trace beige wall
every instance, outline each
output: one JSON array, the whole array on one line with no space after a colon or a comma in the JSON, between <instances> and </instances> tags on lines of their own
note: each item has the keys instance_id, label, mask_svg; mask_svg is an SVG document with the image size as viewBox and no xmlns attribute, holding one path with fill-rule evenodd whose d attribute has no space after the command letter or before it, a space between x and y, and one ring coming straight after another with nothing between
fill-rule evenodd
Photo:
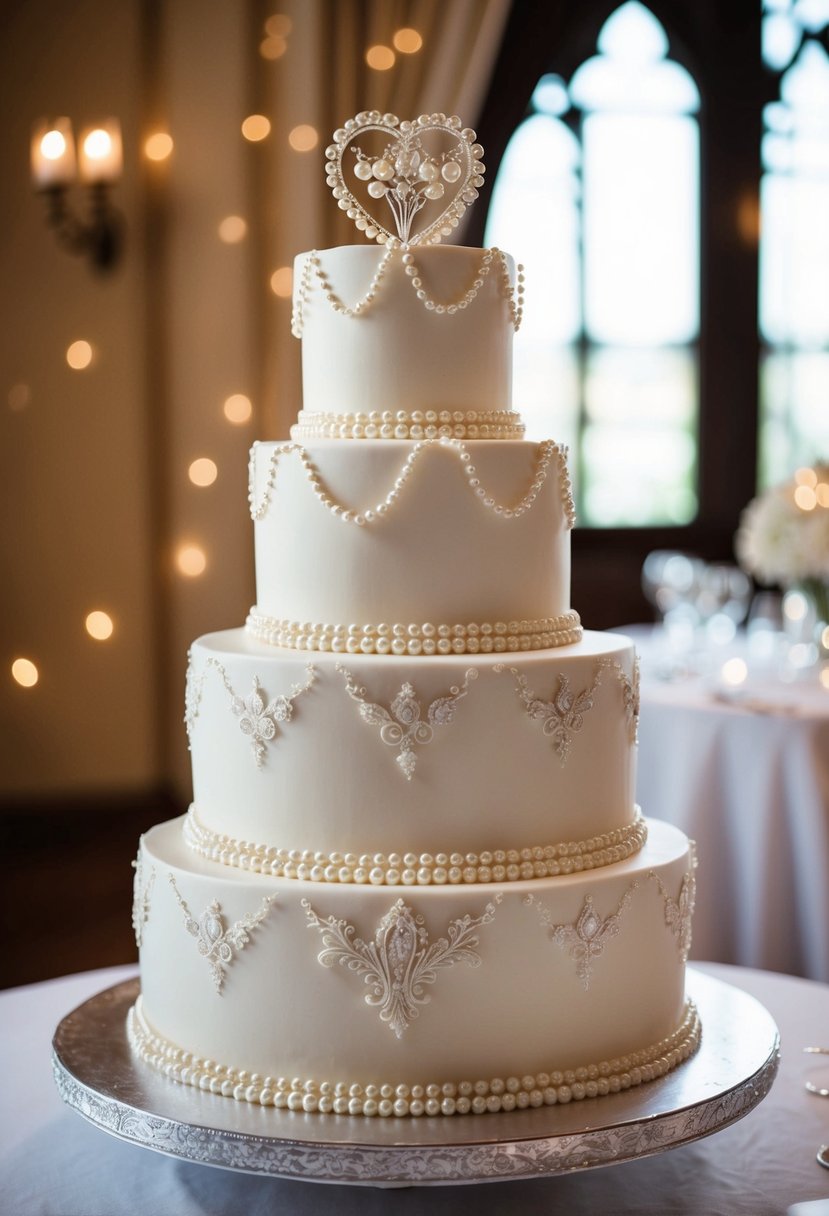
<instances>
[{"instance_id":1,"label":"beige wall","mask_svg":"<svg viewBox=\"0 0 829 1216\"><path fill-rule=\"evenodd\" d=\"M241 622L253 599L250 525L245 512L247 453L257 422L234 428L224 417L221 404L230 393L244 392L255 400L251 270L256 228L240 246L221 243L217 225L226 214L247 215L251 148L239 136L240 122L252 107L249 65L257 44L249 38L247 5L171 0L159 7L134 0L84 0L70 4L30 0L3 8L0 68L2 94L0 220L2 323L0 327L0 482L2 490L0 597L0 799L137 790L171 779L186 797L190 768L181 721L187 646L194 635ZM128 225L125 255L116 272L103 277L59 247L44 223L42 200L32 195L28 164L29 130L38 116L68 114L77 128L114 114L123 126L125 169L115 197ZM176 151L165 165L151 165L142 156L143 137L157 126L171 131ZM174 552L185 541L202 545L209 562L201 578L185 579L175 569ZM85 634L84 617L93 608L104 608L116 621L112 640L96 643ZM215 485L199 490L188 481L187 468L196 456L211 456L220 468ZM21 654L37 663L41 680L25 690L10 678L10 662ZM89 369L72 372L64 358L69 343L83 337L96 354ZM12 409L8 392L21 383L30 391L26 407ZM75 187L72 202L82 209L84 194Z\"/></svg>"},{"instance_id":2,"label":"beige wall","mask_svg":"<svg viewBox=\"0 0 829 1216\"><path fill-rule=\"evenodd\" d=\"M325 187L322 154L330 133L348 114L371 105L414 113L425 107L456 109L473 123L507 11L508 0L352 0L172 0L7 0L0 4L0 302L0 487L0 800L141 790L171 781L181 798L190 792L189 758L181 719L187 648L200 633L242 624L254 597L252 529L246 508L248 450L253 439L284 436L299 407L299 346L290 335L290 301L271 294L269 276L304 249L355 239ZM126 216L127 242L122 264L106 278L57 246L29 182L28 149L31 126L40 117L66 115L79 127L112 115L122 122L125 168L114 198ZM364 46L413 21L424 31L428 48L383 77L365 68ZM266 19L277 8L293 22L285 56L272 62L258 55ZM203 547L208 565L200 578L186 579L176 570L175 552L185 542ZM223 402L234 392L249 395L255 410L248 424L233 427L223 415ZM273 124L269 140L254 145L241 138L241 122L251 112L267 113ZM170 160L154 165L142 153L147 134L168 130L175 145ZM85 616L100 607L116 621L112 640L95 643L84 631ZM199 489L189 483L187 466L200 455L212 458L220 471L215 485ZM64 359L67 346L77 338L92 342L96 356L88 370L72 372ZM13 683L9 666L20 655L36 662L41 680L30 690ZM312 153L293 152L288 132L302 122L316 126L320 142ZM230 246L219 239L219 223L231 214L247 220L247 238ZM9 392L27 385L28 404L12 409Z\"/></svg>"},{"instance_id":3,"label":"beige wall","mask_svg":"<svg viewBox=\"0 0 829 1216\"><path fill-rule=\"evenodd\" d=\"M0 165L0 294L0 482L2 486L2 563L0 575L0 796L141 787L157 775L150 571L148 433L144 402L144 275L136 150L141 104L139 2L94 0L61 4L30 0L5 5L0 20ZM123 124L126 158L124 183L117 193L129 227L129 252L122 269L108 278L94 277L84 262L59 249L44 223L42 201L31 194L28 163L30 127L39 116L69 114L79 127L114 114ZM100 607L114 617L117 631L109 643L95 643L85 633L85 616ZM18 654L34 659L42 675L37 687L24 691L10 678L10 663ZM64 358L67 346L80 337L92 343L96 358L86 371L71 371ZM14 385L27 385L31 399L23 409L11 409L8 396Z\"/></svg>"}]
</instances>

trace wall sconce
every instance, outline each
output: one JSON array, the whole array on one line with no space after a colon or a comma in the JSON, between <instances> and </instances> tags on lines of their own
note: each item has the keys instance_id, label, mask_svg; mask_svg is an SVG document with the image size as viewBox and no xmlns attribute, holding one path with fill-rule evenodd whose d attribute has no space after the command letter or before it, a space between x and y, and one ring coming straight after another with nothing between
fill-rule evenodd
<instances>
[{"instance_id":1,"label":"wall sconce","mask_svg":"<svg viewBox=\"0 0 829 1216\"><path fill-rule=\"evenodd\" d=\"M117 120L109 119L96 127L86 129L80 134L78 164L71 121L63 116L51 122L42 119L33 130L31 146L31 171L35 190L44 196L47 206L47 222L54 230L59 243L72 253L86 255L97 270L109 270L118 262L123 245L123 219L111 203L109 193L112 186L122 175L122 149L120 127ZM86 220L78 219L68 207L68 190L77 177L89 187L89 214Z\"/></svg>"}]
</instances>

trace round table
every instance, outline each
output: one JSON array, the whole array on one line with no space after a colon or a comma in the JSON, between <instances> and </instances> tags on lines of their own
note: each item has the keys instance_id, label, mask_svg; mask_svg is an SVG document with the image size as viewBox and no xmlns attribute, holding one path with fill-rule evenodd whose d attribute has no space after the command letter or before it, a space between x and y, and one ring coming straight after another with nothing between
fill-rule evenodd
<instances>
[{"instance_id":1,"label":"round table","mask_svg":"<svg viewBox=\"0 0 829 1216\"><path fill-rule=\"evenodd\" d=\"M640 654L642 675L637 788L637 799L646 817L663 819L683 829L698 844L697 899L691 957L795 974L829 983L829 691L814 678L791 683L751 675L742 686L728 687L719 676L725 661L745 654L744 642L696 657L707 661L707 674L670 673L657 629L639 626L620 630L632 638Z\"/></svg>"},{"instance_id":2,"label":"round table","mask_svg":"<svg viewBox=\"0 0 829 1216\"><path fill-rule=\"evenodd\" d=\"M803 1084L816 1058L802 1055L803 1046L829 1043L829 986L790 977L718 965L704 965L703 970L754 995L768 1008L782 1032L781 1070L769 1096L744 1119L713 1136L654 1157L579 1174L482 1186L392 1190L320 1185L237 1174L165 1157L114 1139L84 1121L60 1101L51 1076L50 1045L55 1026L66 1013L90 996L136 973L134 967L112 968L0 993L0 1066L2 1070L2 1209L19 1216L125 1216L152 1212L154 1216L253 1216L329 1214L458 1216L468 1212L481 1216L517 1211L585 1216L780 1216L794 1204L829 1197L829 1173L814 1160L818 1144L829 1142L829 1101L807 1094ZM801 1216L826 1216L816 1209Z\"/></svg>"}]
</instances>

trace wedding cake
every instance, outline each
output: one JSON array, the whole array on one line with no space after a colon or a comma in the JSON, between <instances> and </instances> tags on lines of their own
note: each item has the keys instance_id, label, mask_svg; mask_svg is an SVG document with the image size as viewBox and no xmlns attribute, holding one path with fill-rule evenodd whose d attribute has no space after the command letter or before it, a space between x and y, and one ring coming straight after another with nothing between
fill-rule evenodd
<instances>
[{"instance_id":1,"label":"wedding cake","mask_svg":"<svg viewBox=\"0 0 829 1216\"><path fill-rule=\"evenodd\" d=\"M326 172L338 203L374 243L301 254L295 261L294 331L302 340L303 406L289 441L253 445L249 489L255 536L257 600L244 627L201 637L190 650L185 717L192 756L194 799L186 817L157 826L142 838L136 867L133 921L141 957L141 994L129 1016L129 1038L136 1055L178 1082L260 1105L309 1112L389 1116L482 1113L603 1096L661 1076L693 1052L701 1030L684 988L694 890L694 850L680 830L643 817L633 801L639 676L633 647L623 636L585 632L569 601L569 549L574 510L564 448L554 442L528 442L511 403L511 349L523 308L523 272L503 252L442 245L483 180L482 150L458 119L432 114L410 123L372 111L347 122L326 153ZM386 229L367 208L381 198L392 208L397 232Z\"/></svg>"}]
</instances>

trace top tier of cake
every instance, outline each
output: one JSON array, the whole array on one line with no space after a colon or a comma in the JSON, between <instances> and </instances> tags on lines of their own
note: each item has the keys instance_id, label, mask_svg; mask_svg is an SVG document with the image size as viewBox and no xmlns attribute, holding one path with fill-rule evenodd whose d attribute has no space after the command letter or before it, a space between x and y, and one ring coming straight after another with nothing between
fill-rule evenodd
<instances>
[{"instance_id":1,"label":"top tier of cake","mask_svg":"<svg viewBox=\"0 0 829 1216\"><path fill-rule=\"evenodd\" d=\"M298 255L295 261L293 331L302 341L303 407L300 429L310 414L318 424L338 416L358 417L369 426L368 415L376 414L377 438L422 438L429 425L445 425L445 420L425 420L425 414L461 413L464 417L452 420L453 428L468 421L467 413L481 415L481 425L490 425L487 416L495 415L501 428L492 438L519 438L517 419L510 434L503 433L502 417L511 409L512 338L520 313L520 289L513 260L498 250L435 246L414 249L349 246ZM413 413L420 414L424 434L380 431L381 426L408 424ZM316 430L315 437L340 437L338 432ZM485 438L487 434L465 432L463 438ZM343 437L375 437L358 434L343 432ZM308 437L302 428L293 437Z\"/></svg>"}]
</instances>

